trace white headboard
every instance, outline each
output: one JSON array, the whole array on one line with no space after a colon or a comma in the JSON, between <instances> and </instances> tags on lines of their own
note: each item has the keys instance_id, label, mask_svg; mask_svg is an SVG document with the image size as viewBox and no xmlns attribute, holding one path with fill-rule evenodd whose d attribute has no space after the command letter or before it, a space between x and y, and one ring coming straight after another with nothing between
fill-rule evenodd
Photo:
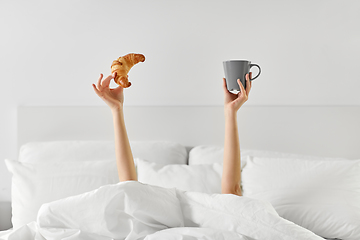
<instances>
[{"instance_id":1,"label":"white headboard","mask_svg":"<svg viewBox=\"0 0 360 240\"><path fill-rule=\"evenodd\" d=\"M341 157L353 159L360 159L360 106L313 107L303 106L245 106L239 111L238 118L241 148L277 151L319 156L336 157ZM207 145L223 145L224 127L223 106L218 106L125 106L125 120L130 140L166 140L178 142L186 146ZM113 140L113 129L111 111L106 107L69 107L18 107L18 146L31 141L76 140Z\"/></svg>"}]
</instances>

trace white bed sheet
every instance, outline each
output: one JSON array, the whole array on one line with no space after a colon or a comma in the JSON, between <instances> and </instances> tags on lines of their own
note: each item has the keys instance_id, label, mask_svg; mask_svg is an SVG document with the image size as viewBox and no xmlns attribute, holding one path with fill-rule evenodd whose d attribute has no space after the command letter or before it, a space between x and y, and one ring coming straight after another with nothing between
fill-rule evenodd
<instances>
[{"instance_id":1,"label":"white bed sheet","mask_svg":"<svg viewBox=\"0 0 360 240\"><path fill-rule=\"evenodd\" d=\"M134 181L130 181L111 185L107 185L93 191L59 200L45 204L40 208L36 222L29 223L18 229L7 233L0 237L3 240L33 240L56 239L81 240L140 239L164 239L168 240L175 239L273 239L319 240L323 238L299 226L280 217L269 203L244 197L240 197L229 194L210 194L191 192L186 192L174 189L168 189L144 184Z\"/></svg>"}]
</instances>

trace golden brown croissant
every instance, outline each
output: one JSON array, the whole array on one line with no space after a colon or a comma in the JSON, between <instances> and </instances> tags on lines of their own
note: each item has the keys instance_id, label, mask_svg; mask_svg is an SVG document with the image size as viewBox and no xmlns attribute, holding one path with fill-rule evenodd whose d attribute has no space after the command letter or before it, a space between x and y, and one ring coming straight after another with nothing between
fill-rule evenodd
<instances>
[{"instance_id":1,"label":"golden brown croissant","mask_svg":"<svg viewBox=\"0 0 360 240\"><path fill-rule=\"evenodd\" d=\"M124 56L120 57L116 60L114 60L111 66L111 71L112 73L116 72L117 74L114 80L115 80L116 83L124 88L130 87L131 83L128 80L128 73L133 66L139 62L144 62L146 57L142 54L139 54L131 53Z\"/></svg>"}]
</instances>

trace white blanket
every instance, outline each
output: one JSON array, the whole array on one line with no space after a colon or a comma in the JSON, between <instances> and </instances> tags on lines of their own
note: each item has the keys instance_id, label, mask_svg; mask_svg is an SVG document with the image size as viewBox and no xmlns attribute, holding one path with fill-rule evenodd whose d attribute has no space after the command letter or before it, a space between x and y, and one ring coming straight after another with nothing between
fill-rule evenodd
<instances>
[{"instance_id":1,"label":"white blanket","mask_svg":"<svg viewBox=\"0 0 360 240\"><path fill-rule=\"evenodd\" d=\"M107 185L90 192L45 204L39 210L37 220L0 237L5 240L33 240L56 239L79 240L143 239L147 240L196 239L266 239L321 240L322 238L299 226L280 217L269 203L229 194L215 194L211 195L202 193L186 192L174 189L168 189L144 184L134 181L130 181L111 185Z\"/></svg>"}]
</instances>

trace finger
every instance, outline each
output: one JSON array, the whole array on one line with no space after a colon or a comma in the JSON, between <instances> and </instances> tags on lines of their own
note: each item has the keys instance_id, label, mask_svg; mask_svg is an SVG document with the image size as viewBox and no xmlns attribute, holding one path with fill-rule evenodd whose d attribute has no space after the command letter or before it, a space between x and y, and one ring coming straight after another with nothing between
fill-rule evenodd
<instances>
[{"instance_id":1,"label":"finger","mask_svg":"<svg viewBox=\"0 0 360 240\"><path fill-rule=\"evenodd\" d=\"M243 85L240 80L239 78L237 81L237 82L240 88L241 95L244 94L246 94L246 92Z\"/></svg>"},{"instance_id":2,"label":"finger","mask_svg":"<svg viewBox=\"0 0 360 240\"><path fill-rule=\"evenodd\" d=\"M250 81L250 91L252 87L252 72L250 72L249 83Z\"/></svg>"},{"instance_id":3,"label":"finger","mask_svg":"<svg viewBox=\"0 0 360 240\"><path fill-rule=\"evenodd\" d=\"M252 72L250 72L250 87L252 87Z\"/></svg>"},{"instance_id":4,"label":"finger","mask_svg":"<svg viewBox=\"0 0 360 240\"><path fill-rule=\"evenodd\" d=\"M245 92L244 85L241 83L240 79L238 79L237 82L240 88L240 90L241 92ZM243 90L244 90L244 91L243 91Z\"/></svg>"},{"instance_id":5,"label":"finger","mask_svg":"<svg viewBox=\"0 0 360 240\"><path fill-rule=\"evenodd\" d=\"M96 94L100 97L101 97L101 93L100 92L95 85L96 84L92 84L94 90Z\"/></svg>"},{"instance_id":6,"label":"finger","mask_svg":"<svg viewBox=\"0 0 360 240\"><path fill-rule=\"evenodd\" d=\"M108 76L102 81L101 86L104 88L108 88L110 84L111 79L113 79L113 74L112 74Z\"/></svg>"},{"instance_id":7,"label":"finger","mask_svg":"<svg viewBox=\"0 0 360 240\"><path fill-rule=\"evenodd\" d=\"M251 80L252 76L252 72L248 72L250 73L246 74L246 80L252 81Z\"/></svg>"},{"instance_id":8,"label":"finger","mask_svg":"<svg viewBox=\"0 0 360 240\"><path fill-rule=\"evenodd\" d=\"M251 77L251 73L248 73L246 76L246 91L247 95L249 95L251 88L251 80L250 82Z\"/></svg>"},{"instance_id":9,"label":"finger","mask_svg":"<svg viewBox=\"0 0 360 240\"><path fill-rule=\"evenodd\" d=\"M103 77L103 74L101 73L97 82L97 89L100 90L101 88L101 81Z\"/></svg>"}]
</instances>

